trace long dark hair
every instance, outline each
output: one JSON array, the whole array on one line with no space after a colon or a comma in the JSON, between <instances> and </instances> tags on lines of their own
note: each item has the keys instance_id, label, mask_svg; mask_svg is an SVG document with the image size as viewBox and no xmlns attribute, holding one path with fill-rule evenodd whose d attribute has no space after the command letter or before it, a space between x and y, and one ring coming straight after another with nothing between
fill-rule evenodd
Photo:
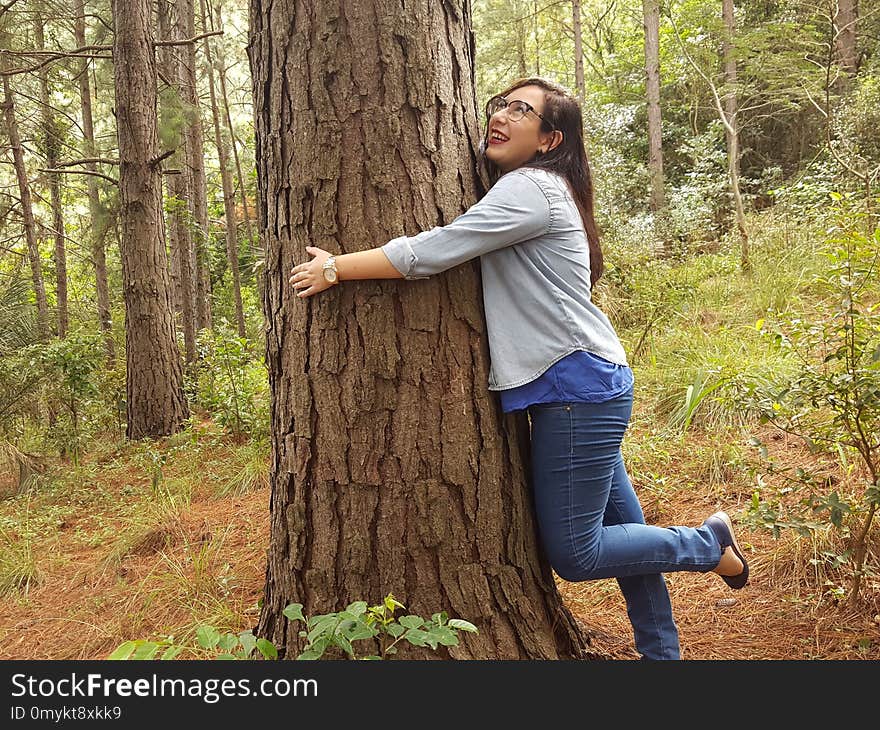
<instances>
[{"instance_id":1,"label":"long dark hair","mask_svg":"<svg viewBox=\"0 0 880 730\"><path fill-rule=\"evenodd\" d=\"M499 95L506 97L518 88L531 85L544 89L544 108L540 131L548 134L555 129L563 133L563 140L557 147L543 154L539 152L522 166L549 170L565 177L579 211L588 242L590 258L591 285L595 285L604 270L603 256L600 244L600 234L594 218L594 199L592 177L584 143L582 111L578 102L565 88L544 78L535 77L518 79ZM501 169L484 155L482 160L492 186L502 174ZM489 117L487 117L483 148L488 144Z\"/></svg>"}]
</instances>

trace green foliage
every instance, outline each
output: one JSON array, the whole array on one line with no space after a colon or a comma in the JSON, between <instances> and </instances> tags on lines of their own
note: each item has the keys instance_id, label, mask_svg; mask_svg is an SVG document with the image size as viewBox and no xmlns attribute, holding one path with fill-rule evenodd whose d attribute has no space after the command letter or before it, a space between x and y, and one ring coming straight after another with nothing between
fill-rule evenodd
<instances>
[{"instance_id":1,"label":"green foliage","mask_svg":"<svg viewBox=\"0 0 880 730\"><path fill-rule=\"evenodd\" d=\"M434 651L440 646L457 646L459 631L478 633L477 627L463 619L449 619L446 612L435 612L429 620L412 614L395 617L396 609L405 607L389 593L380 604L370 606L364 601L353 602L344 611L306 617L299 603L289 604L282 613L290 622L302 622L307 628L298 634L307 640L304 650L296 657L300 660L318 660L330 649L335 647L352 660L376 660L388 658L397 653L397 645L403 640L416 647L430 646ZM202 658L229 660L259 659L276 660L279 656L277 648L265 638L255 638L250 629L239 633L221 632L208 624L197 628L195 645L176 644L173 635L159 641L137 640L125 641L106 658L117 660L142 659L174 659L185 651ZM367 642L364 652L356 651L355 642Z\"/></svg>"},{"instance_id":2,"label":"green foliage","mask_svg":"<svg viewBox=\"0 0 880 730\"><path fill-rule=\"evenodd\" d=\"M42 395L49 413L49 424L46 430L46 440L55 446L61 454L70 454L77 463L84 435L82 428L86 410L99 395L95 381L95 375L102 362L103 351L98 334L72 333L65 339L30 345L19 352L16 359L20 367L38 378L42 387Z\"/></svg>"},{"instance_id":3,"label":"green foliage","mask_svg":"<svg viewBox=\"0 0 880 730\"><path fill-rule=\"evenodd\" d=\"M863 567L859 557L864 555L866 537L880 500L880 390L880 292L877 287L877 274L880 263L880 228L867 235L860 230L865 219L841 195L835 195L837 222L829 231L827 246L823 253L828 268L812 282L817 293L822 296L830 315L816 318L800 315L779 316L775 326L768 326L765 333L788 352L796 367L783 378L742 376L739 385L742 402L764 420L804 439L812 449L838 453L845 464L848 450L861 464L861 475L852 475L862 487L847 497L826 483L816 483L804 469L798 470L793 480L803 485L807 493L798 506L811 515L812 521L788 520L789 525L796 525L800 531L818 518L840 530L847 529L852 517L862 517L862 527L853 538L856 577ZM752 511L763 524L778 529L778 523L768 523L768 515L775 514L755 502Z\"/></svg>"},{"instance_id":4,"label":"green foliage","mask_svg":"<svg viewBox=\"0 0 880 730\"><path fill-rule=\"evenodd\" d=\"M299 636L307 639L305 650L296 658L302 660L320 659L329 648L336 647L351 659L375 660L388 658L397 653L397 645L404 640L414 646L423 647L428 646L435 650L440 646L458 646L458 631L477 633L477 629L472 623L459 619L449 619L446 612L433 613L429 620L409 613L396 619L395 610L406 607L398 601L389 593L379 605L369 606L363 601L352 602L344 611L305 618L302 612L302 604L295 603L287 606L282 613L291 621L301 621L307 628L299 632ZM355 650L355 641L366 641L365 654L358 655Z\"/></svg>"},{"instance_id":5,"label":"green foliage","mask_svg":"<svg viewBox=\"0 0 880 730\"><path fill-rule=\"evenodd\" d=\"M200 360L195 379L196 402L233 435L238 436L244 434L259 436L268 434L268 379L265 366L250 342L237 336L225 321L212 330L205 329L200 332L197 344Z\"/></svg>"}]
</instances>

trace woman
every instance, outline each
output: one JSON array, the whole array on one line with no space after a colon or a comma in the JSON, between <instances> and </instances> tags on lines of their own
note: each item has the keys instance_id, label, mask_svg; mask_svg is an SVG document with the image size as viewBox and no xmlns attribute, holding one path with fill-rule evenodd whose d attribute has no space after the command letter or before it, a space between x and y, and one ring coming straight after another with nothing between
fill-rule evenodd
<instances>
[{"instance_id":1,"label":"woman","mask_svg":"<svg viewBox=\"0 0 880 730\"><path fill-rule=\"evenodd\" d=\"M486 195L452 223L410 237L404 236L367 251L335 256L314 247L305 248L313 259L293 267L289 280L299 297L309 297L347 280L389 278L423 279L480 255L491 365L488 388L499 391L504 412L528 408L531 430L534 499L541 542L556 573L568 582L615 577L625 597L637 649L645 659L679 659L679 640L663 573L675 571L716 572L735 590L748 583L748 564L739 549L728 514L718 511L698 527L648 527L622 461L621 445L632 411L633 377L622 346L609 320L591 301L591 288L602 274L602 254L593 213L592 181L582 136L582 115L577 101L561 87L538 77L518 81L488 103L486 132L481 148L492 185Z\"/></svg>"}]
</instances>

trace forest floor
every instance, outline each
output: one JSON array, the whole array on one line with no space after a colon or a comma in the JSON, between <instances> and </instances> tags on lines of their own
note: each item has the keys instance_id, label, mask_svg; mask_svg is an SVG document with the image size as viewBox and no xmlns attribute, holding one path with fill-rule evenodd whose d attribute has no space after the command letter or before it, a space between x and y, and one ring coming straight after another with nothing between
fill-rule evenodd
<instances>
[{"instance_id":1,"label":"forest floor","mask_svg":"<svg viewBox=\"0 0 880 730\"><path fill-rule=\"evenodd\" d=\"M53 465L54 481L40 481L28 495L8 495L0 501L0 589L14 581L17 587L0 595L0 659L103 659L126 639L157 639L172 633L179 644L190 641L199 622L234 631L255 627L263 585L269 522L268 458L249 444L224 437L208 428L188 442L171 439L155 448L108 446L83 456L77 467ZM855 610L835 600L812 560L816 545L786 533L779 539L739 523L736 534L749 559L752 578L745 590L730 591L716 574L680 573L667 575L684 657L689 660L880 659L880 579L865 578L862 604ZM693 481L681 480L681 488L636 483L649 524L697 524L717 509L726 509L736 521L751 497L747 478L730 467L710 489L693 489ZM567 606L591 634L593 649L613 659L637 659L623 601L613 579L571 584L557 577L557 584ZM803 450L797 443L768 435L767 441L781 456ZM692 464L671 454L685 471ZM698 451L691 441L681 449Z\"/></svg>"}]
</instances>

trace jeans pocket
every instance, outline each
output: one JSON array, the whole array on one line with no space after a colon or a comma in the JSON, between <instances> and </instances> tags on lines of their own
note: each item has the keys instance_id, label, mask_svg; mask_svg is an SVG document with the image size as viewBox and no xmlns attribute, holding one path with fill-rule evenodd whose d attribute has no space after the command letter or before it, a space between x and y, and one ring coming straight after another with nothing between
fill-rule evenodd
<instances>
[{"instance_id":1,"label":"jeans pocket","mask_svg":"<svg viewBox=\"0 0 880 730\"><path fill-rule=\"evenodd\" d=\"M528 406L529 410L552 411L571 410L571 402L549 402L547 403L538 403Z\"/></svg>"}]
</instances>

